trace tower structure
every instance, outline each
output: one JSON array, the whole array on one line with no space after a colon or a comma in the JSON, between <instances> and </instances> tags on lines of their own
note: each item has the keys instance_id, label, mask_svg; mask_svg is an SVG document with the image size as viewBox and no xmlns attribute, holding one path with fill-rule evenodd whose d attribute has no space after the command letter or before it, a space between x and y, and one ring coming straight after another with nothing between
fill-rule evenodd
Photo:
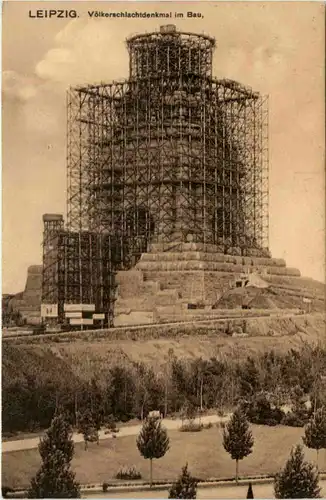
<instances>
[{"instance_id":1,"label":"tower structure","mask_svg":"<svg viewBox=\"0 0 326 500\"><path fill-rule=\"evenodd\" d=\"M60 242L61 236L64 230L64 220L62 214L43 214L43 260L42 283L42 300L41 298L42 308L41 315L48 318L48 322L56 322L61 319L63 314L64 294L64 263L62 259Z\"/></svg>"},{"instance_id":2,"label":"tower structure","mask_svg":"<svg viewBox=\"0 0 326 500\"><path fill-rule=\"evenodd\" d=\"M43 237L42 301L41 315L48 325L69 324L78 328L85 324L91 327L98 326L112 326L113 310L116 288L114 279L116 270L120 263L120 254L114 239L109 234L104 235L88 231L68 231L64 226L64 220L62 214L44 214L43 219L44 228Z\"/></svg>"},{"instance_id":3,"label":"tower structure","mask_svg":"<svg viewBox=\"0 0 326 500\"><path fill-rule=\"evenodd\" d=\"M215 307L230 290L235 282L251 283L254 288L266 289L271 286L282 295L285 287L300 277L299 270L287 268L283 259L271 259L268 242L268 119L267 98L236 81L214 78L212 64L215 41L211 36L177 31L174 25L168 25L155 32L132 36L126 42L129 58L129 74L126 80L71 88L67 95L67 223L63 232L59 227L56 273L52 272L54 253L44 253L43 279L45 296L62 297L71 322L77 323L75 304L81 304L80 310L94 313L92 319L105 317L105 325L125 324L184 319L184 311L190 306ZM44 243L52 237L52 222L45 219ZM247 279L247 273L257 273L265 278ZM238 280L245 273L246 279Z\"/></svg>"},{"instance_id":4,"label":"tower structure","mask_svg":"<svg viewBox=\"0 0 326 500\"><path fill-rule=\"evenodd\" d=\"M124 262L132 264L147 249L149 243L185 241L217 245L222 252L248 256L252 250L255 255L267 256L268 252L268 201L267 100L250 89L230 80L217 80L212 77L212 61L215 42L210 36L178 32L174 26L162 26L160 31L131 37L127 41L129 56L129 78L123 81L70 89L68 100L68 229L76 231L86 230L117 235L125 242Z\"/></svg>"}]
</instances>

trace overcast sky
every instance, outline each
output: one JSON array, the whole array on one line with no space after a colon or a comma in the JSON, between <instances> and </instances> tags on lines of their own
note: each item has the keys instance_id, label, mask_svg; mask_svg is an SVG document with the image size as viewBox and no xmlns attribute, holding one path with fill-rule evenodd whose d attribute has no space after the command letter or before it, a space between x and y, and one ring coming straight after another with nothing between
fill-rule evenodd
<instances>
[{"instance_id":1,"label":"overcast sky","mask_svg":"<svg viewBox=\"0 0 326 500\"><path fill-rule=\"evenodd\" d=\"M129 19L89 18L87 10L112 11L183 12L185 17L174 21L178 29L215 36L217 45L214 58L214 76L238 80L269 96L270 117L270 247L274 257L285 258L289 266L299 267L303 275L324 281L325 244L324 123L324 8L322 3L310 2L231 3L223 2L136 3L84 2L8 2L3 4L3 204L3 293L18 292L24 288L28 265L41 264L42 214L48 212L66 213L66 141L65 92L69 85L105 81L127 77L128 63L125 38L131 34L156 30L166 21L151 19ZM77 9L78 19L34 19L27 15L39 8ZM203 14L203 19L186 18L186 12L191 10Z\"/></svg>"}]
</instances>

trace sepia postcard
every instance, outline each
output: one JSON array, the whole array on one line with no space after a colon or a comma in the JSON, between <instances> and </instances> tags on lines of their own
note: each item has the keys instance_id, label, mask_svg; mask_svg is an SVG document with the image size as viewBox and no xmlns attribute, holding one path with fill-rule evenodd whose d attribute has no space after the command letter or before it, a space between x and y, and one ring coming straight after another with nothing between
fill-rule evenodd
<instances>
[{"instance_id":1,"label":"sepia postcard","mask_svg":"<svg viewBox=\"0 0 326 500\"><path fill-rule=\"evenodd\" d=\"M326 498L325 164L325 6L323 2L163 1L7 1L2 3L2 419L1 485L3 498L266 498Z\"/></svg>"}]
</instances>

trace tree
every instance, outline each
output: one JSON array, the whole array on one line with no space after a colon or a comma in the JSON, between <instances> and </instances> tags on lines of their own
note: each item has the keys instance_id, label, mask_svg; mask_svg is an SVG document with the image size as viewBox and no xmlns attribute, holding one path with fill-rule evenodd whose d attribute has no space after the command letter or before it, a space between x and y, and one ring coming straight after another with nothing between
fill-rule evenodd
<instances>
[{"instance_id":1,"label":"tree","mask_svg":"<svg viewBox=\"0 0 326 500\"><path fill-rule=\"evenodd\" d=\"M253 397L246 410L246 415L249 421L256 424L269 425L275 425L279 424L284 416L284 414L281 410L277 408L273 408L267 397L265 393L261 393Z\"/></svg>"},{"instance_id":2,"label":"tree","mask_svg":"<svg viewBox=\"0 0 326 500\"><path fill-rule=\"evenodd\" d=\"M252 483L250 482L248 487L247 496L246 498L249 499L254 499L253 491L252 487Z\"/></svg>"},{"instance_id":3,"label":"tree","mask_svg":"<svg viewBox=\"0 0 326 500\"><path fill-rule=\"evenodd\" d=\"M137 414L143 422L143 420L150 410L157 409L163 409L162 404L164 397L164 389L163 384L161 384L157 375L152 368L148 368L144 363L136 363L135 366L136 370L135 385L135 409Z\"/></svg>"},{"instance_id":4,"label":"tree","mask_svg":"<svg viewBox=\"0 0 326 500\"><path fill-rule=\"evenodd\" d=\"M242 367L238 368L240 383L241 395L244 397L249 397L253 395L261 390L261 384L259 372L254 359L249 356L246 361Z\"/></svg>"},{"instance_id":5,"label":"tree","mask_svg":"<svg viewBox=\"0 0 326 500\"><path fill-rule=\"evenodd\" d=\"M74 453L74 444L72 438L72 430L65 417L62 413L53 418L51 425L43 439L41 439L39 446L39 452L43 461L47 459L47 457L57 450L61 451L66 460L66 463L71 463Z\"/></svg>"},{"instance_id":6,"label":"tree","mask_svg":"<svg viewBox=\"0 0 326 500\"><path fill-rule=\"evenodd\" d=\"M80 498L80 489L79 485L75 480L75 474L70 470L70 466L74 453L74 445L72 439L72 430L62 415L58 415L53 419L50 427L43 439L41 439L39 446L39 451L42 460L42 464L36 475L32 480L28 493L28 498Z\"/></svg>"},{"instance_id":7,"label":"tree","mask_svg":"<svg viewBox=\"0 0 326 500\"><path fill-rule=\"evenodd\" d=\"M99 384L94 377L91 380L90 389L90 393L91 411L92 421L97 432L94 433L97 439L97 444L99 444L99 432L104 423L105 413L105 405L102 392L100 388Z\"/></svg>"},{"instance_id":8,"label":"tree","mask_svg":"<svg viewBox=\"0 0 326 500\"><path fill-rule=\"evenodd\" d=\"M289 498L320 498L320 489L318 485L318 474L313 465L304 461L304 456L302 447L299 444L291 453L290 457L285 465L284 469L275 476L274 483L274 490L276 498L280 498L284 499Z\"/></svg>"},{"instance_id":9,"label":"tree","mask_svg":"<svg viewBox=\"0 0 326 500\"><path fill-rule=\"evenodd\" d=\"M232 460L236 460L236 482L238 482L238 468L239 460L241 460L252 453L252 449L254 442L252 434L249 428L249 424L243 412L239 410L236 410L224 430L223 435L223 445L225 449L231 456Z\"/></svg>"},{"instance_id":10,"label":"tree","mask_svg":"<svg viewBox=\"0 0 326 500\"><path fill-rule=\"evenodd\" d=\"M110 381L107 393L107 398L110 403L110 411L118 421L126 421L134 416L134 405L136 392L134 379L131 372L126 367L116 366L110 369Z\"/></svg>"},{"instance_id":11,"label":"tree","mask_svg":"<svg viewBox=\"0 0 326 500\"><path fill-rule=\"evenodd\" d=\"M197 411L197 409L193 401L189 400L190 401L186 401L180 411L181 421L182 419L182 426L185 418L189 423L193 423L196 417Z\"/></svg>"},{"instance_id":12,"label":"tree","mask_svg":"<svg viewBox=\"0 0 326 500\"><path fill-rule=\"evenodd\" d=\"M137 438L137 446L139 451L144 458L150 460L150 486L152 486L152 463L153 459L159 459L165 455L169 448L169 440L166 429L162 426L160 421L154 418L150 418L145 421L139 434Z\"/></svg>"},{"instance_id":13,"label":"tree","mask_svg":"<svg viewBox=\"0 0 326 500\"><path fill-rule=\"evenodd\" d=\"M90 410L86 410L85 412L80 415L78 419L79 425L78 431L83 434L85 446L85 452L88 447L88 442L96 441L99 442L99 434L96 423L93 418L93 416Z\"/></svg>"},{"instance_id":14,"label":"tree","mask_svg":"<svg viewBox=\"0 0 326 500\"><path fill-rule=\"evenodd\" d=\"M172 486L169 491L169 499L196 499L198 481L192 477L188 470L188 463L182 470L182 472L178 479Z\"/></svg>"},{"instance_id":15,"label":"tree","mask_svg":"<svg viewBox=\"0 0 326 500\"><path fill-rule=\"evenodd\" d=\"M309 422L305 428L305 434L303 438L304 444L309 448L315 449L317 453L317 468L318 466L318 459L319 449L326 449L326 411L325 407L320 407L311 418Z\"/></svg>"}]
</instances>

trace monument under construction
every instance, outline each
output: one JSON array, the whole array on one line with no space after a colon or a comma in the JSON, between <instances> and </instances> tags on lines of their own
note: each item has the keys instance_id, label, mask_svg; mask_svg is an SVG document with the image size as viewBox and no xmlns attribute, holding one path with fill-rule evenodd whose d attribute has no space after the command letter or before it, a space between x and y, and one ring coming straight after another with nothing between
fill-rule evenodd
<instances>
[{"instance_id":1,"label":"monument under construction","mask_svg":"<svg viewBox=\"0 0 326 500\"><path fill-rule=\"evenodd\" d=\"M271 259L268 247L268 121L267 98L234 81L215 79L212 74L212 61L215 42L210 36L177 31L174 25L162 26L158 32L136 35L126 40L129 57L129 77L123 81L78 87L69 90L67 98L67 176L68 190L66 227L61 215L44 215L44 245L42 289L43 317L54 317L62 323L69 320L71 325L110 325L115 317L121 324L159 321L164 311L169 313L199 302L209 307L215 304L230 285L230 277L248 270L262 272L270 283L277 276L300 276L299 271L286 268L284 260Z\"/></svg>"}]
</instances>

